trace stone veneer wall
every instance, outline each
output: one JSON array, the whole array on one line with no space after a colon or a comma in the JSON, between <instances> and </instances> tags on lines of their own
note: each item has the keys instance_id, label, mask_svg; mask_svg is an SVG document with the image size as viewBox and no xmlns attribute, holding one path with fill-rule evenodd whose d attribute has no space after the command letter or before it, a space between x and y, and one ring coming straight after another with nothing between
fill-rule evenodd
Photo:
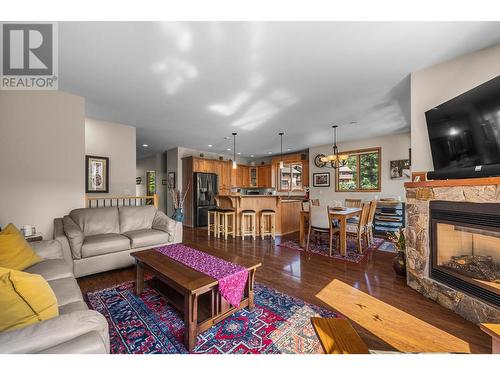
<instances>
[{"instance_id":1,"label":"stone veneer wall","mask_svg":"<svg viewBox=\"0 0 500 375\"><path fill-rule=\"evenodd\" d=\"M443 306L454 311L468 320L475 323L488 322L500 323L500 310L493 306L434 280L429 277L430 246L429 239L429 201L434 200L483 203L500 203L500 185L486 185L482 186L425 187L406 188L407 206L406 252L407 258L407 284L427 297L434 300Z\"/></svg>"}]
</instances>

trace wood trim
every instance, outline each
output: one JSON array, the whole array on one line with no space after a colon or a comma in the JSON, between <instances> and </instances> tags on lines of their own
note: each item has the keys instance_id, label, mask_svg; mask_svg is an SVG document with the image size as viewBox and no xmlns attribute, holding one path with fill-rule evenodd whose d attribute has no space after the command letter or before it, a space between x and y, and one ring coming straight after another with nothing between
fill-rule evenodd
<instances>
[{"instance_id":1,"label":"wood trim","mask_svg":"<svg viewBox=\"0 0 500 375\"><path fill-rule=\"evenodd\" d=\"M337 168L335 171L335 192L348 193L356 193L377 192L381 192L382 178L381 180L382 162L382 147L371 147L373 148L360 149L340 152L338 153L352 155L357 155L357 171L358 177L356 181L358 187L354 190L339 190L339 171ZM378 189L359 189L360 160L359 155L371 153L373 152L378 152Z\"/></svg>"},{"instance_id":2,"label":"wood trim","mask_svg":"<svg viewBox=\"0 0 500 375\"><path fill-rule=\"evenodd\" d=\"M466 186L470 186L493 185L500 185L500 177L487 177L483 178L476 178L460 179L438 180L432 180L416 182L407 182L404 184L405 188L433 187L443 187Z\"/></svg>"}]
</instances>

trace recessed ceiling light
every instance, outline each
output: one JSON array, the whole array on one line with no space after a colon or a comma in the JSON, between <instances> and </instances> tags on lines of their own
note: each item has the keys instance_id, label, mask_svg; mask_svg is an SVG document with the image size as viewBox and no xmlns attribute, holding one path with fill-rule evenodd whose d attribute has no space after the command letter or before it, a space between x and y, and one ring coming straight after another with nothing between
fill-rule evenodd
<instances>
[{"instance_id":1,"label":"recessed ceiling light","mask_svg":"<svg viewBox=\"0 0 500 375\"><path fill-rule=\"evenodd\" d=\"M238 152L237 155L241 155L241 152Z\"/></svg>"},{"instance_id":2,"label":"recessed ceiling light","mask_svg":"<svg viewBox=\"0 0 500 375\"><path fill-rule=\"evenodd\" d=\"M227 151L231 151L231 148L227 148Z\"/></svg>"},{"instance_id":3,"label":"recessed ceiling light","mask_svg":"<svg viewBox=\"0 0 500 375\"><path fill-rule=\"evenodd\" d=\"M268 154L272 154L272 151L269 151Z\"/></svg>"},{"instance_id":4,"label":"recessed ceiling light","mask_svg":"<svg viewBox=\"0 0 500 375\"><path fill-rule=\"evenodd\" d=\"M210 148L214 146L211 144L208 145L209 149Z\"/></svg>"},{"instance_id":5,"label":"recessed ceiling light","mask_svg":"<svg viewBox=\"0 0 500 375\"><path fill-rule=\"evenodd\" d=\"M253 158L254 156L255 155L251 155L249 156Z\"/></svg>"},{"instance_id":6,"label":"recessed ceiling light","mask_svg":"<svg viewBox=\"0 0 500 375\"><path fill-rule=\"evenodd\" d=\"M291 151L292 149L291 148L287 148L287 151Z\"/></svg>"},{"instance_id":7,"label":"recessed ceiling light","mask_svg":"<svg viewBox=\"0 0 500 375\"><path fill-rule=\"evenodd\" d=\"M148 144L144 144L141 146L145 147L149 147L149 145Z\"/></svg>"}]
</instances>

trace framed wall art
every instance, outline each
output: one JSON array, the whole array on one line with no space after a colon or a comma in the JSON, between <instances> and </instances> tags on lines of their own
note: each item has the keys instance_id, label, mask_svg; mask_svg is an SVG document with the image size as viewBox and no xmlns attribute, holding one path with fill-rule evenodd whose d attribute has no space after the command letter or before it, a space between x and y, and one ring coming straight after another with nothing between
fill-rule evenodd
<instances>
[{"instance_id":1,"label":"framed wall art","mask_svg":"<svg viewBox=\"0 0 500 375\"><path fill-rule=\"evenodd\" d=\"M85 160L85 169L86 193L109 193L109 158L107 157L94 156L86 155Z\"/></svg>"},{"instance_id":2,"label":"framed wall art","mask_svg":"<svg viewBox=\"0 0 500 375\"><path fill-rule=\"evenodd\" d=\"M316 187L329 187L330 185L330 175L329 171L324 173L313 173L313 186Z\"/></svg>"}]
</instances>

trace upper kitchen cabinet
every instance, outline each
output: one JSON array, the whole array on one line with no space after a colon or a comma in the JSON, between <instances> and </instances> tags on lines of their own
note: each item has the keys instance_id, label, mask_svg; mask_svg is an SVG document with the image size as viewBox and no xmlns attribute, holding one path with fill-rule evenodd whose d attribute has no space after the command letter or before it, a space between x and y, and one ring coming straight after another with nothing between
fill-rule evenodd
<instances>
[{"instance_id":1,"label":"upper kitchen cabinet","mask_svg":"<svg viewBox=\"0 0 500 375\"><path fill-rule=\"evenodd\" d=\"M272 180L271 165L262 165L257 168L257 185L258 187L267 188L271 188L272 186Z\"/></svg>"}]
</instances>

